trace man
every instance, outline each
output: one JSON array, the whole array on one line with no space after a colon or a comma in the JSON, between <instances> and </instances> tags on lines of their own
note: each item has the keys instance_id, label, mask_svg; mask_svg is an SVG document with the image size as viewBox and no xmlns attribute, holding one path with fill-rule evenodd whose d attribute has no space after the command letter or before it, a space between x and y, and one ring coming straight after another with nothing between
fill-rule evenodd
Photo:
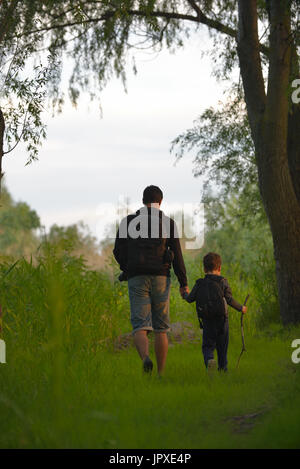
<instances>
[{"instance_id":1,"label":"man","mask_svg":"<svg viewBox=\"0 0 300 469\"><path fill-rule=\"evenodd\" d=\"M165 366L168 349L169 311L170 279L170 269L172 264L179 282L181 295L188 291L186 272L176 225L174 221L164 215L160 208L163 197L162 191L156 186L151 185L145 188L143 195L143 207L134 214L128 216L122 220L117 234L113 253L123 272L121 279L128 278L128 287L131 311L131 323L133 328L134 342L140 357L143 362L143 368L145 372L152 372L153 364L149 356L148 332L155 331L155 351L158 373L161 377Z\"/></svg>"}]
</instances>

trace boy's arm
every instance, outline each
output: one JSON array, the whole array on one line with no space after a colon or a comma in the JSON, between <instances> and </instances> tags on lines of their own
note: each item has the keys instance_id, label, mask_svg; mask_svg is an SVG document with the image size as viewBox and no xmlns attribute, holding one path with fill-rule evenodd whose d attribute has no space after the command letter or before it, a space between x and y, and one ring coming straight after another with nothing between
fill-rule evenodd
<instances>
[{"instance_id":1,"label":"boy's arm","mask_svg":"<svg viewBox=\"0 0 300 469\"><path fill-rule=\"evenodd\" d=\"M224 278L223 283L224 281L224 296L226 301L230 306L238 311L242 311L243 307L243 306L234 299L232 293L231 289L228 283L227 279Z\"/></svg>"},{"instance_id":2,"label":"boy's arm","mask_svg":"<svg viewBox=\"0 0 300 469\"><path fill-rule=\"evenodd\" d=\"M192 302L196 301L196 293L198 288L197 283L196 283L193 288L189 294L188 293L184 293L181 297L189 303L193 303Z\"/></svg>"}]
</instances>

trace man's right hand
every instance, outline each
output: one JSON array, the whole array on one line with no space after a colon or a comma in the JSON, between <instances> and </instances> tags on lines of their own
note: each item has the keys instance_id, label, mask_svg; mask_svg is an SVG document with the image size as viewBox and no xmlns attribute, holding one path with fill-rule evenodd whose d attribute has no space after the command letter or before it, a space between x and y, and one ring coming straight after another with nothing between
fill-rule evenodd
<instances>
[{"instance_id":1,"label":"man's right hand","mask_svg":"<svg viewBox=\"0 0 300 469\"><path fill-rule=\"evenodd\" d=\"M185 287L180 287L179 289L181 296L182 298L185 293L189 294L189 287L187 286L183 286Z\"/></svg>"},{"instance_id":2,"label":"man's right hand","mask_svg":"<svg viewBox=\"0 0 300 469\"><path fill-rule=\"evenodd\" d=\"M244 315L247 311L247 308L248 307L244 306L242 308L242 312Z\"/></svg>"}]
</instances>

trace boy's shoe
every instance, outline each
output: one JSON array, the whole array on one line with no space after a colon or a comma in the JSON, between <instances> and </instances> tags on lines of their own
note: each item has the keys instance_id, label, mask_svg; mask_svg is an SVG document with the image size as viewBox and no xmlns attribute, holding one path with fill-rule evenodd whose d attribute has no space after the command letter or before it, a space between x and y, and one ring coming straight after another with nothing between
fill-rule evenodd
<instances>
[{"instance_id":1,"label":"boy's shoe","mask_svg":"<svg viewBox=\"0 0 300 469\"><path fill-rule=\"evenodd\" d=\"M151 359L150 359L148 355L143 361L143 368L144 372L149 373L151 373L153 368L153 363Z\"/></svg>"},{"instance_id":2,"label":"boy's shoe","mask_svg":"<svg viewBox=\"0 0 300 469\"><path fill-rule=\"evenodd\" d=\"M211 359L209 360L208 361L207 370L209 374L215 373L213 372L215 371L217 367L216 360L212 359Z\"/></svg>"}]
</instances>

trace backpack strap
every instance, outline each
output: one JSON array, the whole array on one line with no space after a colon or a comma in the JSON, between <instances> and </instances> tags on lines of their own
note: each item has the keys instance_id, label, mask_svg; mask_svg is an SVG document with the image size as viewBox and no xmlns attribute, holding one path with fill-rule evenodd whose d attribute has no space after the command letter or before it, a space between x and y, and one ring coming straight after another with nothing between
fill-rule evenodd
<instances>
[{"instance_id":1,"label":"backpack strap","mask_svg":"<svg viewBox=\"0 0 300 469\"><path fill-rule=\"evenodd\" d=\"M204 279L205 283L207 296L208 302L208 304L211 300L209 289L209 284L210 280L206 277Z\"/></svg>"}]
</instances>

